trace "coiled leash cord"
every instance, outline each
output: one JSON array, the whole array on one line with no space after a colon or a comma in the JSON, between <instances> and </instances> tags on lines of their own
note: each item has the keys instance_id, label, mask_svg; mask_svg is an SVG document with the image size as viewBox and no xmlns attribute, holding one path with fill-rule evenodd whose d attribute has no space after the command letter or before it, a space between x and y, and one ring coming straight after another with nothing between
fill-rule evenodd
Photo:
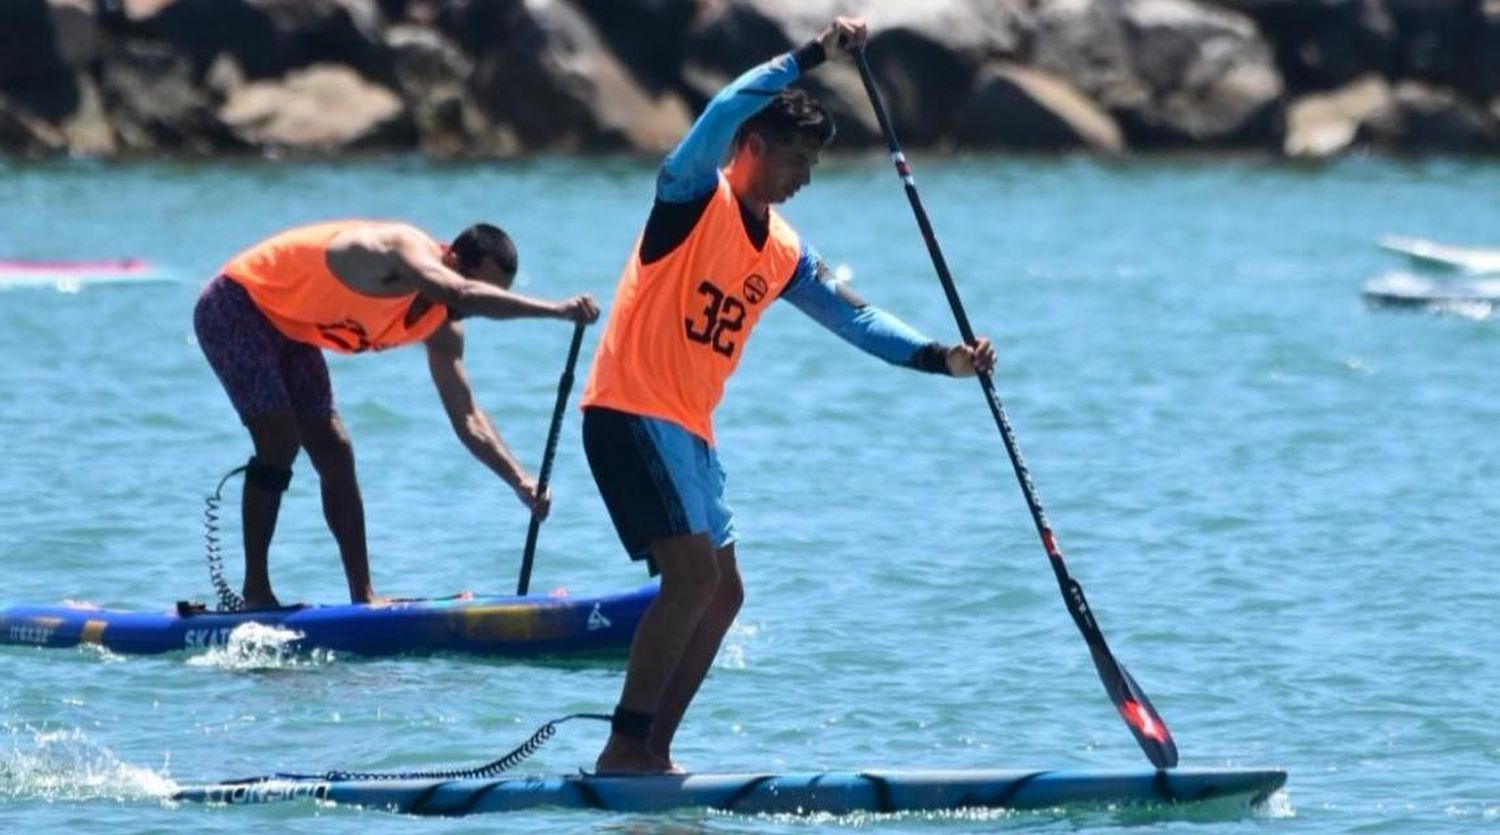
<instances>
[{"instance_id":1,"label":"coiled leash cord","mask_svg":"<svg viewBox=\"0 0 1500 835\"><path fill-rule=\"evenodd\" d=\"M546 722L528 739L512 751L493 761L476 767L445 770L426 770L399 772L364 772L335 770L317 774L278 773L262 780L326 781L331 782L428 779L446 780L488 778L512 769L531 756L556 734L558 725L574 719L591 719L609 722L613 717L603 714L577 713Z\"/></svg>"},{"instance_id":2,"label":"coiled leash cord","mask_svg":"<svg viewBox=\"0 0 1500 835\"><path fill-rule=\"evenodd\" d=\"M219 610L225 612L234 612L242 610L245 606L244 600L230 588L223 574L223 556L219 528L219 511L223 500L222 491L229 479L246 471L248 464L233 469L224 475L212 495L205 497L204 524L205 552L210 578L219 598Z\"/></svg>"},{"instance_id":3,"label":"coiled leash cord","mask_svg":"<svg viewBox=\"0 0 1500 835\"><path fill-rule=\"evenodd\" d=\"M204 524L206 557L211 580L219 597L221 612L235 612L245 609L245 601L230 588L223 575L223 562L222 545L219 534L219 510L223 500L222 491L228 480L234 476L243 473L246 485L271 493L285 493L292 478L292 470L266 464L252 455L245 465L232 469L223 477L212 495L205 498Z\"/></svg>"}]
</instances>

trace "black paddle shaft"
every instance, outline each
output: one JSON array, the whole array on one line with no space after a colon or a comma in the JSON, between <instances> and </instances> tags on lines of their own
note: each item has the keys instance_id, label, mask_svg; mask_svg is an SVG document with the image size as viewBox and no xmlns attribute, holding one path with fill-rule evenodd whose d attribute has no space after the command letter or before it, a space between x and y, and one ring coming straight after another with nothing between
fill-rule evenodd
<instances>
[{"instance_id":1,"label":"black paddle shaft","mask_svg":"<svg viewBox=\"0 0 1500 835\"><path fill-rule=\"evenodd\" d=\"M538 477L537 492L539 497L546 495L559 438L565 410L574 381L574 370L577 362L586 325L578 323L575 327L564 369L559 381L557 396L543 458ZM534 512L530 521L517 588L517 595L524 596L528 593L536 546L542 519Z\"/></svg>"},{"instance_id":2,"label":"black paddle shaft","mask_svg":"<svg viewBox=\"0 0 1500 835\"><path fill-rule=\"evenodd\" d=\"M1086 600L1081 586L1070 576L989 373L977 375L1069 611L1089 647L1093 661L1108 695L1152 764L1159 768L1173 768L1178 762L1177 750L1169 729L1126 669L1114 658ZM888 148L964 342L975 345L976 338L918 192L863 49L855 54L860 76L887 142Z\"/></svg>"}]
</instances>

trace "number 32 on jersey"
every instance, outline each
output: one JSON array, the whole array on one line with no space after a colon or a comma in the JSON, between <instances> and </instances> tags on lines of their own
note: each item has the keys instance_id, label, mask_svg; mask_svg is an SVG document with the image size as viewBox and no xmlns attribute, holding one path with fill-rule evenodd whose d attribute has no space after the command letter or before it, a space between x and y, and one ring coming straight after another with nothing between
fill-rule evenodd
<instances>
[{"instance_id":1,"label":"number 32 on jersey","mask_svg":"<svg viewBox=\"0 0 1500 835\"><path fill-rule=\"evenodd\" d=\"M710 346L716 352L726 357L732 357L738 343L729 336L742 330L746 309L744 303L733 295L729 295L705 279L697 288L698 294L704 298L705 305L699 315L684 320L687 337L692 341Z\"/></svg>"}]
</instances>

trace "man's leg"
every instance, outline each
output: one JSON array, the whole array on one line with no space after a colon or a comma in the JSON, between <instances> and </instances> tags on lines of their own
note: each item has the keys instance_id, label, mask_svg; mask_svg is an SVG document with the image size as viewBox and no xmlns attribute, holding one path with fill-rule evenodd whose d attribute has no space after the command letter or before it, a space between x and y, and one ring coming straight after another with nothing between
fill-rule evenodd
<instances>
[{"instance_id":1,"label":"man's leg","mask_svg":"<svg viewBox=\"0 0 1500 835\"><path fill-rule=\"evenodd\" d=\"M352 601L356 603L377 601L370 577L362 493L358 484L352 445L347 431L336 413L321 417L300 417L299 422L303 445L319 476L323 509L326 521L338 545Z\"/></svg>"},{"instance_id":2,"label":"man's leg","mask_svg":"<svg viewBox=\"0 0 1500 835\"><path fill-rule=\"evenodd\" d=\"M718 563L708 538L700 533L653 540L649 548L662 577L660 591L639 624L631 646L627 672L619 701L619 710L642 720L640 727L622 728L617 724L595 765L599 773L660 773L668 767L649 749L650 716L658 711L663 692L676 673L704 617L712 605L720 581Z\"/></svg>"},{"instance_id":3,"label":"man's leg","mask_svg":"<svg viewBox=\"0 0 1500 835\"><path fill-rule=\"evenodd\" d=\"M245 573L242 594L247 608L274 607L280 605L271 587L268 570L268 550L275 528L282 496L299 446L299 436L295 417L290 409L282 408L252 418L246 423L256 450L251 466L247 472L242 493L242 520L245 556Z\"/></svg>"},{"instance_id":4,"label":"man's leg","mask_svg":"<svg viewBox=\"0 0 1500 835\"><path fill-rule=\"evenodd\" d=\"M658 699L648 745L649 750L663 763L671 767L671 743L687 709L705 678L721 646L743 603L744 589L737 567L734 543L718 550L715 556L718 569L718 579L708 607L703 614L684 651Z\"/></svg>"},{"instance_id":5,"label":"man's leg","mask_svg":"<svg viewBox=\"0 0 1500 835\"><path fill-rule=\"evenodd\" d=\"M250 608L278 606L268 575L268 550L276 524L282 494L287 486L299 445L298 429L279 365L279 355L287 342L262 315L242 287L222 275L207 283L194 308L194 329L201 349L250 434L255 452L246 472L242 494L242 523L246 564L242 596Z\"/></svg>"}]
</instances>

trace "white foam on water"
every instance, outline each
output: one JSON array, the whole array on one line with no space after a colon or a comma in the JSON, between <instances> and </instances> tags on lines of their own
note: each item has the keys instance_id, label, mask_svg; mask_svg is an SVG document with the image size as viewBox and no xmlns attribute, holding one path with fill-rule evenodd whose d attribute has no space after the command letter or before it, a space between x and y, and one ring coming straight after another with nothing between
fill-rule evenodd
<instances>
[{"instance_id":1,"label":"white foam on water","mask_svg":"<svg viewBox=\"0 0 1500 835\"><path fill-rule=\"evenodd\" d=\"M1254 808L1257 817L1269 819L1287 819L1296 817L1297 813L1293 806L1289 792L1285 789L1280 789L1275 792L1262 803Z\"/></svg>"},{"instance_id":2,"label":"white foam on water","mask_svg":"<svg viewBox=\"0 0 1500 835\"><path fill-rule=\"evenodd\" d=\"M758 625L751 623L742 624L738 622L731 626L724 644L715 662L716 666L732 669L745 669L747 665L745 649L747 644L755 640L759 631Z\"/></svg>"},{"instance_id":3,"label":"white foam on water","mask_svg":"<svg viewBox=\"0 0 1500 835\"><path fill-rule=\"evenodd\" d=\"M332 651L319 649L306 653L300 652L295 644L305 636L300 632L282 627L248 622L236 627L228 636L225 644L186 659L187 665L209 667L235 671L253 671L320 667L332 663L336 658Z\"/></svg>"},{"instance_id":4,"label":"white foam on water","mask_svg":"<svg viewBox=\"0 0 1500 835\"><path fill-rule=\"evenodd\" d=\"M1434 303L1429 307L1433 312L1451 315L1476 321L1483 321L1490 318L1494 310L1494 303L1490 301L1478 300L1469 301L1461 300L1452 300Z\"/></svg>"},{"instance_id":5,"label":"white foam on water","mask_svg":"<svg viewBox=\"0 0 1500 835\"><path fill-rule=\"evenodd\" d=\"M1474 820L1488 822L1500 821L1500 805L1489 803L1466 803L1464 804L1450 804L1444 808L1444 812L1451 818L1459 820Z\"/></svg>"},{"instance_id":6,"label":"white foam on water","mask_svg":"<svg viewBox=\"0 0 1500 835\"><path fill-rule=\"evenodd\" d=\"M103 663L122 663L127 661L127 656L117 654L101 644L81 643L77 646L77 651L81 654L95 657Z\"/></svg>"},{"instance_id":7,"label":"white foam on water","mask_svg":"<svg viewBox=\"0 0 1500 835\"><path fill-rule=\"evenodd\" d=\"M179 786L161 772L123 762L108 748L92 740L80 729L45 730L8 728L10 746L0 763L0 799L43 799L49 801L109 800L119 802L164 799L177 790Z\"/></svg>"}]
</instances>

